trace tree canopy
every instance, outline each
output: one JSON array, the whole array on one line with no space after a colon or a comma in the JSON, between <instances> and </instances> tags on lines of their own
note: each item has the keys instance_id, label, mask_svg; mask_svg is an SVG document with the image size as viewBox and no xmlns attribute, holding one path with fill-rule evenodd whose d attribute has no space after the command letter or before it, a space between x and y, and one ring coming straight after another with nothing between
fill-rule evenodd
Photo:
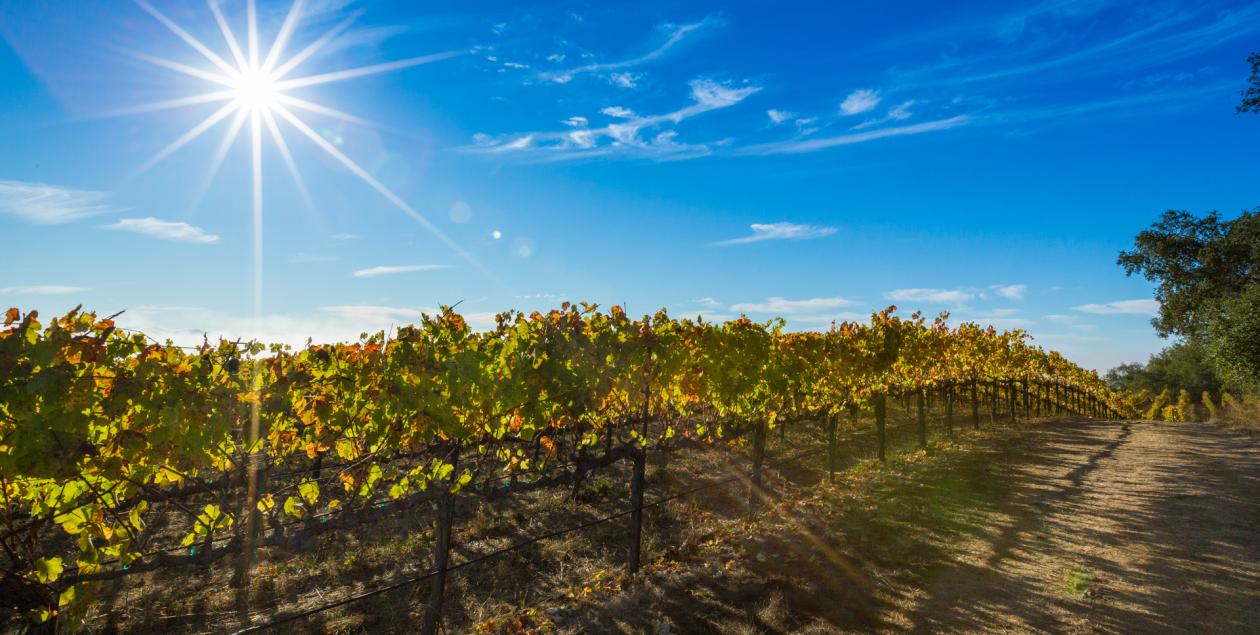
<instances>
[{"instance_id":1,"label":"tree canopy","mask_svg":"<svg viewBox=\"0 0 1260 635\"><path fill-rule=\"evenodd\" d=\"M1249 112L1260 114L1260 52L1255 52L1249 56L1248 61L1251 66L1251 73L1248 81L1248 85L1242 94L1242 101L1237 108L1238 113Z\"/></svg>"},{"instance_id":2,"label":"tree canopy","mask_svg":"<svg viewBox=\"0 0 1260 635\"><path fill-rule=\"evenodd\" d=\"M1158 222L1136 236L1134 250L1121 252L1118 261L1128 275L1140 274L1157 284L1156 298L1160 303L1160 313L1152 322L1162 336L1177 335L1198 342L1217 371L1228 383L1260 389L1260 208L1253 212L1244 212L1232 220L1225 220L1215 211L1201 217L1184 211L1166 211Z\"/></svg>"},{"instance_id":3,"label":"tree canopy","mask_svg":"<svg viewBox=\"0 0 1260 635\"><path fill-rule=\"evenodd\" d=\"M1198 395L1205 391L1218 395L1225 386L1209 359L1203 345L1195 340L1177 342L1151 357L1146 364L1137 363L1123 364L1106 372L1105 380L1112 389L1134 393L1145 390L1151 393L1157 393L1166 388L1175 393L1183 389L1193 395Z\"/></svg>"}]
</instances>

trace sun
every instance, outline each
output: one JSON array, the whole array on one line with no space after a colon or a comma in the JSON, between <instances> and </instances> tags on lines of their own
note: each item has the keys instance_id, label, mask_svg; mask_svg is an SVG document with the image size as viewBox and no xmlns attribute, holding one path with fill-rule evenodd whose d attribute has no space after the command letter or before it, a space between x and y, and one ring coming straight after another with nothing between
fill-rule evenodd
<instances>
[{"instance_id":1,"label":"sun","mask_svg":"<svg viewBox=\"0 0 1260 635\"><path fill-rule=\"evenodd\" d=\"M201 56L199 66L139 52L132 55L156 66L205 81L210 91L134 107L119 114L137 114L216 103L223 105L142 164L135 173L143 173L222 123L227 127L206 175L198 200L215 176L243 130L247 129L252 166L252 206L254 245L255 313L261 313L262 286L263 142L268 137L308 206L315 208L281 126L285 125L326 153L491 280L499 279L420 213L304 121L302 114L331 118L358 125L374 125L351 114L295 96L293 91L409 68L462 55L467 51L455 50L353 68L308 74L297 72L348 29L361 13L356 11L314 39L299 46L295 40L308 0L294 0L268 47L261 44L255 0L246 0L246 29L244 41L238 38L217 0L207 0L209 12L222 35L228 56L215 51L145 0L135 0L140 7Z\"/></svg>"},{"instance_id":2,"label":"sun","mask_svg":"<svg viewBox=\"0 0 1260 635\"><path fill-rule=\"evenodd\" d=\"M276 78L260 69L244 69L238 78L234 80L232 88L235 99L239 103L240 107L250 111L273 111L280 102L281 92Z\"/></svg>"}]
</instances>

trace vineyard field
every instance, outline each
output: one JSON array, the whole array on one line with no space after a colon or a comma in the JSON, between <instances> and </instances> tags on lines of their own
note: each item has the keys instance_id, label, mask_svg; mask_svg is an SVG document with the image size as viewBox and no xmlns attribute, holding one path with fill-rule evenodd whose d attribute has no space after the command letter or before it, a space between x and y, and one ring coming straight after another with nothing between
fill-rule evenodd
<instances>
[{"instance_id":1,"label":"vineyard field","mask_svg":"<svg viewBox=\"0 0 1260 635\"><path fill-rule=\"evenodd\" d=\"M9 310L0 345L4 494L5 587L16 615L32 624L74 628L112 620L98 612L106 595L133 598L130 582L176 570L195 571L233 594L238 627L275 627L405 588L428 589L417 629L436 633L461 569L583 532L622 534L621 540L599 541L594 553L624 552L619 569L635 575L676 544L643 524L659 508L733 487L742 491L744 521L756 518L774 503L767 479L798 461L824 466L814 481L834 482L855 430L868 430L877 461L890 458L890 420L907 416L915 445L926 451L937 431L1061 414L1117 419L1127 406L1092 373L1029 344L1025 334L897 316L891 307L865 323L839 323L826 332L788 333L780 321L708 323L658 314L633 321L621 309L567 304L549 313L499 315L497 329L479 333L450 310L389 334L366 335L357 343L290 348L223 341L192 349L163 345L88 313L74 312L41 325L36 314ZM391 581L307 610L274 595L278 569L269 554L328 551L373 527L392 527L406 547L364 547L406 556ZM541 532L482 554L467 551L468 526L517 506L515 526ZM343 549L345 557L306 562L307 568L340 578L355 569L356 549ZM585 498L603 502L603 513L576 514ZM548 497L570 502L548 513ZM661 473L680 480L664 486Z\"/></svg>"}]
</instances>

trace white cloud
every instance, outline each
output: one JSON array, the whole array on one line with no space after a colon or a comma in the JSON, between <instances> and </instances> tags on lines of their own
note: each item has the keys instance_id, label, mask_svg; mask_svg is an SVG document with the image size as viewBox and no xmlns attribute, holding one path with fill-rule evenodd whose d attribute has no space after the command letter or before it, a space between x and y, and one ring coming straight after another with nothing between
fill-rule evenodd
<instances>
[{"instance_id":1,"label":"white cloud","mask_svg":"<svg viewBox=\"0 0 1260 635\"><path fill-rule=\"evenodd\" d=\"M989 288L993 290L1000 297L1011 300L1023 300L1027 289L1027 285L1021 284L1013 284L1009 285L991 285Z\"/></svg>"},{"instance_id":2,"label":"white cloud","mask_svg":"<svg viewBox=\"0 0 1260 635\"><path fill-rule=\"evenodd\" d=\"M611 117L622 118L634 118L635 114L632 110L619 106L612 106L601 109L601 113Z\"/></svg>"},{"instance_id":3,"label":"white cloud","mask_svg":"<svg viewBox=\"0 0 1260 635\"><path fill-rule=\"evenodd\" d=\"M166 240L204 244L218 243L220 239L218 235L208 233L202 229L183 222L166 221L151 217L122 219L104 228L132 232Z\"/></svg>"},{"instance_id":4,"label":"white cloud","mask_svg":"<svg viewBox=\"0 0 1260 635\"><path fill-rule=\"evenodd\" d=\"M738 103L752 94L760 90L760 88L747 86L740 88L735 88L707 79L697 79L690 82L692 98L698 103L691 108L703 108L702 111L728 107Z\"/></svg>"},{"instance_id":5,"label":"white cloud","mask_svg":"<svg viewBox=\"0 0 1260 635\"><path fill-rule=\"evenodd\" d=\"M40 224L60 224L111 212L121 211L105 203L110 194L105 192L76 189L40 183L8 180L0 180L0 213L10 214L29 222Z\"/></svg>"},{"instance_id":6,"label":"white cloud","mask_svg":"<svg viewBox=\"0 0 1260 635\"><path fill-rule=\"evenodd\" d=\"M721 308L723 306L719 301L712 297L705 297L697 300L695 302L703 306L707 309L714 310Z\"/></svg>"},{"instance_id":7,"label":"white cloud","mask_svg":"<svg viewBox=\"0 0 1260 635\"><path fill-rule=\"evenodd\" d=\"M774 109L770 109L766 111L771 121L776 125L780 124L794 117L796 113L788 111Z\"/></svg>"},{"instance_id":8,"label":"white cloud","mask_svg":"<svg viewBox=\"0 0 1260 635\"><path fill-rule=\"evenodd\" d=\"M637 87L637 82L642 76L638 74L630 72L623 72L621 73L615 73L609 76L610 83L623 88L633 88Z\"/></svg>"},{"instance_id":9,"label":"white cloud","mask_svg":"<svg viewBox=\"0 0 1260 635\"><path fill-rule=\"evenodd\" d=\"M954 304L966 302L975 299L975 293L967 290L959 289L952 290L928 288L908 288L894 290L883 294L886 299L897 301L913 301L943 304Z\"/></svg>"},{"instance_id":10,"label":"white cloud","mask_svg":"<svg viewBox=\"0 0 1260 635\"><path fill-rule=\"evenodd\" d=\"M878 91L871 89L860 89L854 91L847 96L840 105L840 109L843 114L847 116L863 113L872 110L880 103L881 99Z\"/></svg>"},{"instance_id":11,"label":"white cloud","mask_svg":"<svg viewBox=\"0 0 1260 635\"><path fill-rule=\"evenodd\" d=\"M680 42L689 34L709 26L716 26L720 24L720 20L710 17L695 23L680 25L664 25L667 33L666 40L659 46L643 55L617 62L603 63L594 63L562 71L540 73L540 78L559 84L565 84L571 81L575 76L586 73L597 73L627 68L646 63L661 57Z\"/></svg>"},{"instance_id":12,"label":"white cloud","mask_svg":"<svg viewBox=\"0 0 1260 635\"><path fill-rule=\"evenodd\" d=\"M851 133L837 136L800 140L793 140L752 145L738 150L735 154L754 155L791 154L813 152L838 146L854 144L890 137L916 134L949 129L967 124L972 118L963 114L951 118L926 122L918 124L880 129L857 133Z\"/></svg>"},{"instance_id":13,"label":"white cloud","mask_svg":"<svg viewBox=\"0 0 1260 635\"><path fill-rule=\"evenodd\" d=\"M809 312L816 312L824 310L853 306L856 302L842 297L825 297L797 300L790 300L780 297L771 297L764 303L741 303L732 305L729 311L747 313L794 314Z\"/></svg>"},{"instance_id":14,"label":"white cloud","mask_svg":"<svg viewBox=\"0 0 1260 635\"><path fill-rule=\"evenodd\" d=\"M894 120L900 121L910 118L912 115L909 108L915 104L915 100L907 100L889 110L888 117Z\"/></svg>"},{"instance_id":15,"label":"white cloud","mask_svg":"<svg viewBox=\"0 0 1260 635\"><path fill-rule=\"evenodd\" d=\"M515 62L504 62L503 65L505 67L515 69L525 69L529 68L529 65Z\"/></svg>"},{"instance_id":16,"label":"white cloud","mask_svg":"<svg viewBox=\"0 0 1260 635\"><path fill-rule=\"evenodd\" d=\"M545 155L552 160L602 156L614 153L664 160L677 160L707 155L712 151L708 145L687 143L678 140L675 131L666 129L645 138L639 134L646 129L658 129L678 124L687 119L706 112L735 105L762 89L756 86L745 85L737 87L698 77L689 83L692 104L668 113L655 115L639 115L621 105L603 108L602 113L620 120L598 128L584 129L583 134L575 135L571 130L520 133L495 139L482 134L474 135L474 144L464 150L486 154L501 154L509 152L528 152Z\"/></svg>"},{"instance_id":17,"label":"white cloud","mask_svg":"<svg viewBox=\"0 0 1260 635\"><path fill-rule=\"evenodd\" d=\"M589 120L585 117L581 116L572 116L562 121L563 124L573 127L585 127L589 124Z\"/></svg>"},{"instance_id":18,"label":"white cloud","mask_svg":"<svg viewBox=\"0 0 1260 635\"><path fill-rule=\"evenodd\" d=\"M713 245L729 245L744 244L768 240L801 239L823 238L837 233L837 228L833 227L791 223L787 222L778 222L766 224L751 224L752 235L717 242Z\"/></svg>"},{"instance_id":19,"label":"white cloud","mask_svg":"<svg viewBox=\"0 0 1260 635\"><path fill-rule=\"evenodd\" d=\"M558 53L549 55L545 59L548 61L555 63L561 63L566 59L566 55Z\"/></svg>"},{"instance_id":20,"label":"white cloud","mask_svg":"<svg viewBox=\"0 0 1260 635\"><path fill-rule=\"evenodd\" d=\"M402 273L451 269L453 265L437 264L421 264L415 265L377 266L358 270L353 273L354 277L361 278L369 278L387 275Z\"/></svg>"},{"instance_id":21,"label":"white cloud","mask_svg":"<svg viewBox=\"0 0 1260 635\"><path fill-rule=\"evenodd\" d=\"M58 285L33 285L31 286L19 286L0 288L0 295L63 295L83 292L89 290L82 287Z\"/></svg>"},{"instance_id":22,"label":"white cloud","mask_svg":"<svg viewBox=\"0 0 1260 635\"><path fill-rule=\"evenodd\" d=\"M1124 300L1108 302L1103 304L1086 304L1074 307L1075 310L1086 313L1105 315L1126 314L1155 316L1159 313L1160 305L1155 299L1137 299L1133 300Z\"/></svg>"},{"instance_id":23,"label":"white cloud","mask_svg":"<svg viewBox=\"0 0 1260 635\"><path fill-rule=\"evenodd\" d=\"M331 239L338 241L347 241L356 240L362 238L359 235L351 233L338 233L331 235Z\"/></svg>"}]
</instances>

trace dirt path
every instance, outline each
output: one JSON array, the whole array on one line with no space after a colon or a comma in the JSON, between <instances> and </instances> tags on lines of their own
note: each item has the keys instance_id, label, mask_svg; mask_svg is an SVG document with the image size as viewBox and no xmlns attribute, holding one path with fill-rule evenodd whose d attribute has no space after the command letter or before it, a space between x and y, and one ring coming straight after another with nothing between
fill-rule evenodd
<instances>
[{"instance_id":1,"label":"dirt path","mask_svg":"<svg viewBox=\"0 0 1260 635\"><path fill-rule=\"evenodd\" d=\"M1046 424L1029 433L1003 471L1010 487L992 520L965 538L956 557L909 593L883 622L894 632L1243 633L1260 632L1260 452L1254 444L1210 425L1131 422Z\"/></svg>"}]
</instances>

